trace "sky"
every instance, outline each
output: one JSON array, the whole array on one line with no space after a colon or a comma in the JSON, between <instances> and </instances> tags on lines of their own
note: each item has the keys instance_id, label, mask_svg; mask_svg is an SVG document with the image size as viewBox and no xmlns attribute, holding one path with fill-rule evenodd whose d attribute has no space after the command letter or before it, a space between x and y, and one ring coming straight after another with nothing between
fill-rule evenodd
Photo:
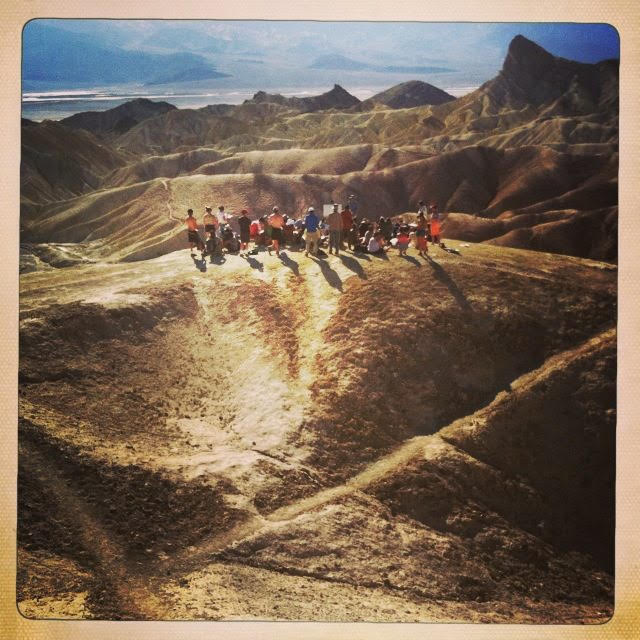
<instances>
[{"instance_id":1,"label":"sky","mask_svg":"<svg viewBox=\"0 0 640 640\"><path fill-rule=\"evenodd\" d=\"M550 23L460 23L378 22L93 20L40 19L28 22L23 31L23 92L122 86L176 91L247 92L262 90L287 92L326 91L336 83L360 95L415 78L454 92L474 88L495 76L502 66L511 39L521 33L555 55L590 63L619 56L619 36L613 27L604 24Z\"/></svg>"}]
</instances>

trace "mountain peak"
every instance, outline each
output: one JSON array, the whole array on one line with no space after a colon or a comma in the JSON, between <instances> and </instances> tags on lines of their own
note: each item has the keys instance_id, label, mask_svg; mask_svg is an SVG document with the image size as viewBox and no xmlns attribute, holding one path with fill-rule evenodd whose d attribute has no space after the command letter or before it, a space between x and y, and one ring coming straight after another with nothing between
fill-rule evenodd
<instances>
[{"instance_id":1,"label":"mountain peak","mask_svg":"<svg viewBox=\"0 0 640 640\"><path fill-rule=\"evenodd\" d=\"M393 108L408 108L430 104L435 105L455 100L455 97L432 85L419 80L411 80L396 85L385 91L376 94L369 99L367 105L374 103L380 103Z\"/></svg>"},{"instance_id":2,"label":"mountain peak","mask_svg":"<svg viewBox=\"0 0 640 640\"><path fill-rule=\"evenodd\" d=\"M532 70L535 68L547 68L555 59L555 57L539 45L521 35L516 35L510 43L503 67L503 71L507 72L526 71Z\"/></svg>"}]
</instances>

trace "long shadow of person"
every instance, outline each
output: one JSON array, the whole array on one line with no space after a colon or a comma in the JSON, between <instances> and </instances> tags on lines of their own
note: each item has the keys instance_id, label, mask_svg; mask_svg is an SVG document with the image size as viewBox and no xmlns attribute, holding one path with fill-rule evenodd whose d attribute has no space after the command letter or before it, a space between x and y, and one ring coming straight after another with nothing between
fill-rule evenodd
<instances>
[{"instance_id":1,"label":"long shadow of person","mask_svg":"<svg viewBox=\"0 0 640 640\"><path fill-rule=\"evenodd\" d=\"M448 289L460 307L474 316L476 314L464 294L455 282L443 268L440 264L436 262L429 256L427 256L427 261L433 270L435 278L444 284Z\"/></svg>"},{"instance_id":2,"label":"long shadow of person","mask_svg":"<svg viewBox=\"0 0 640 640\"><path fill-rule=\"evenodd\" d=\"M296 276L299 277L299 267L298 263L290 258L285 252L280 254L280 259L283 264L291 269Z\"/></svg>"},{"instance_id":3,"label":"long shadow of person","mask_svg":"<svg viewBox=\"0 0 640 640\"><path fill-rule=\"evenodd\" d=\"M355 259L344 254L340 254L338 257L345 266L352 271L362 279L367 279L367 276L361 264Z\"/></svg>"},{"instance_id":4,"label":"long shadow of person","mask_svg":"<svg viewBox=\"0 0 640 640\"><path fill-rule=\"evenodd\" d=\"M205 258L199 259L194 255L191 255L192 258L196 267L199 270L203 273L207 271L207 267Z\"/></svg>"},{"instance_id":5,"label":"long shadow of person","mask_svg":"<svg viewBox=\"0 0 640 640\"><path fill-rule=\"evenodd\" d=\"M386 251L380 251L380 252L369 254L379 259L388 261L389 259L388 255L387 255Z\"/></svg>"},{"instance_id":6,"label":"long shadow of person","mask_svg":"<svg viewBox=\"0 0 640 640\"><path fill-rule=\"evenodd\" d=\"M406 255L399 256L407 261L412 263L419 267L421 266L421 264L415 257Z\"/></svg>"},{"instance_id":7,"label":"long shadow of person","mask_svg":"<svg viewBox=\"0 0 640 640\"><path fill-rule=\"evenodd\" d=\"M342 286L342 282L337 272L331 268L327 261L313 257L311 257L320 267L323 274L325 278L331 287L335 288L341 292L343 291Z\"/></svg>"},{"instance_id":8,"label":"long shadow of person","mask_svg":"<svg viewBox=\"0 0 640 640\"><path fill-rule=\"evenodd\" d=\"M250 256L246 257L248 264L252 267L250 268L256 269L261 272L262 272L264 268L263 263L254 258Z\"/></svg>"}]
</instances>

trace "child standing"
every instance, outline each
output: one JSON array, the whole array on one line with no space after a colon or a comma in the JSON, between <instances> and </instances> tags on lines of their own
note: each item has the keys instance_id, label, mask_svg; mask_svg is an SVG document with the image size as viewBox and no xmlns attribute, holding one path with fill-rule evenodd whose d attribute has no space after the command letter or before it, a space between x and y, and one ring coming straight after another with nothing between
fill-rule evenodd
<instances>
[{"instance_id":1,"label":"child standing","mask_svg":"<svg viewBox=\"0 0 640 640\"><path fill-rule=\"evenodd\" d=\"M408 227L402 226L399 231L397 237L397 243L396 245L399 251L399 256L406 256L410 240Z\"/></svg>"}]
</instances>

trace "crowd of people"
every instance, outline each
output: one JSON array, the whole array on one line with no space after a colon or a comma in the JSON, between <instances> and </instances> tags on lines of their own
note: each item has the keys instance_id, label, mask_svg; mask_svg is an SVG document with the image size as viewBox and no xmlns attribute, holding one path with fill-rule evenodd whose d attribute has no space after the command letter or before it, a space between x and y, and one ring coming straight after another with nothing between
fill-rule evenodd
<instances>
[{"instance_id":1,"label":"crowd of people","mask_svg":"<svg viewBox=\"0 0 640 640\"><path fill-rule=\"evenodd\" d=\"M395 247L405 257L410 246L415 246L420 256L427 257L429 244L444 246L441 240L441 218L435 203L427 204L420 200L415 220L406 223L403 217L380 217L376 222L357 215L358 203L354 196L350 196L349 200L342 208L337 204L333 204L331 212L325 216L316 212L313 206L308 207L305 215L297 218L281 213L277 206L273 207L271 213L252 220L245 209L238 216L229 216L222 204L215 215L207 205L202 221L204 237L200 235L200 225L190 208L186 220L188 239L192 256L195 250L201 251L201 258L220 256L224 253L238 253L242 256L257 254L261 247L279 256L282 248L287 246L294 250L304 250L306 256L326 255L324 249L330 254L338 255L347 248L354 252L382 254ZM249 244L255 245L249 250Z\"/></svg>"}]
</instances>

